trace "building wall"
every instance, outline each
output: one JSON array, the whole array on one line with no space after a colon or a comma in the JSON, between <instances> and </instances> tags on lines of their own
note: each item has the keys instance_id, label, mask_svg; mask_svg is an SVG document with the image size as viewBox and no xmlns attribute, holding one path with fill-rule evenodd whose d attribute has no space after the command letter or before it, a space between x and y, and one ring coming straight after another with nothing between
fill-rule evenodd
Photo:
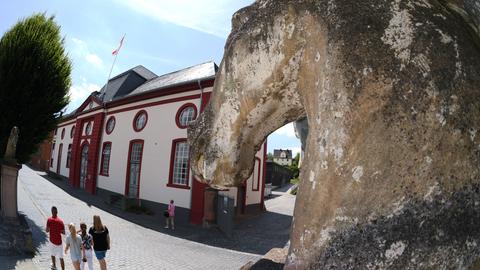
<instances>
[{"instance_id":1,"label":"building wall","mask_svg":"<svg viewBox=\"0 0 480 270\"><path fill-rule=\"evenodd\" d=\"M35 168L44 171L48 171L50 166L51 153L52 147L53 136L53 132L49 134L48 138L41 143L38 148L37 152L32 155L29 162L30 165Z\"/></svg>"},{"instance_id":2,"label":"building wall","mask_svg":"<svg viewBox=\"0 0 480 270\"><path fill-rule=\"evenodd\" d=\"M187 139L187 129L178 127L176 121L177 112L187 103L191 103L196 107L197 117L201 110L199 100L203 100L202 107L208 102L212 87L160 96L132 102L115 104L115 106L97 107L95 102L92 108L88 110L88 104L92 98L86 100L79 110L80 112L75 118L71 118L60 124L55 137L55 148L53 154L54 161L49 171L56 172L56 165L58 161L59 143L63 144L60 174L70 178L70 182L75 188L79 186L81 147L84 142L88 142L92 147L89 152L89 159L87 183L85 188L88 192L95 193L98 189L103 194L126 194L127 174L130 141L135 140L143 140L143 150L141 163L139 187L139 201L152 203L160 208L171 200L175 200L176 205L187 210L194 208L195 216L190 222L198 223L197 211L203 216L203 186L195 189L195 202L192 202L192 188L193 178L190 171L188 182L188 187L179 188L168 185L171 167L171 158L174 139ZM255 165L254 172L258 181L258 188L252 186L254 180L252 175L245 183L246 191L245 204L254 206L263 203L264 158L266 154L265 143L256 155L258 159ZM102 176L102 152L105 143L111 143L111 150L108 174ZM147 113L147 122L145 128L137 132L133 127L134 119L138 112L143 110ZM92 121L93 127L92 135L86 137L84 133L86 121ZM106 131L106 125L111 117L115 117L115 127L109 135ZM73 145L70 168L65 168L69 143ZM72 126L76 126L73 138L69 135ZM62 129L65 129L65 137L61 138ZM236 189L232 195L236 198Z\"/></svg>"},{"instance_id":3,"label":"building wall","mask_svg":"<svg viewBox=\"0 0 480 270\"><path fill-rule=\"evenodd\" d=\"M111 142L111 156L108 176L98 175L98 187L125 195L127 165L128 161L129 141L137 139L144 140L143 152L140 175L140 188L139 195L141 199L162 203L168 203L172 198L178 206L189 208L191 203L190 189L167 187L170 170L170 160L173 139L187 138L187 129L181 129L176 125L175 118L178 110L186 103L194 104L198 112L199 98L189 99L146 107L135 108L140 105L148 105L152 100L132 104L133 109L114 113L120 108L114 108L112 113L107 112L103 127L102 142L106 142ZM138 132L133 129L133 122L136 115L141 109L147 112L147 123L144 129ZM107 134L105 130L106 123L111 116L115 117L115 128L111 134ZM194 94L200 94L200 91L189 92L187 96ZM191 189L192 177L190 173L189 178L189 185ZM98 169L101 170L101 156L100 155ZM162 100L168 100L173 97L170 96ZM104 147L102 143L99 155ZM129 109L124 105L122 109Z\"/></svg>"},{"instance_id":4,"label":"building wall","mask_svg":"<svg viewBox=\"0 0 480 270\"><path fill-rule=\"evenodd\" d=\"M65 125L61 125L57 128L56 133L53 137L53 143L55 143L55 147L52 152L51 158L53 158L53 163L50 164L49 170L57 174L57 168L59 160L58 158L59 156L60 145L62 145L62 150L60 164L59 169L60 169L58 174L65 177L69 177L69 168L66 167L68 150L68 145L71 144L73 139L70 135L71 129L74 125L74 123L70 121ZM65 133L62 139L62 134L63 130Z\"/></svg>"},{"instance_id":5,"label":"building wall","mask_svg":"<svg viewBox=\"0 0 480 270\"><path fill-rule=\"evenodd\" d=\"M278 164L281 165L291 165L292 163L292 159L284 158L274 158L273 161Z\"/></svg>"}]
</instances>

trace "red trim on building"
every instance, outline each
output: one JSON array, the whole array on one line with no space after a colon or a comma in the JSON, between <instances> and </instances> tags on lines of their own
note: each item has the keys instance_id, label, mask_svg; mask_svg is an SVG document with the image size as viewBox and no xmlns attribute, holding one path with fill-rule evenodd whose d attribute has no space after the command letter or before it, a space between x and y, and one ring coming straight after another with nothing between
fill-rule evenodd
<instances>
[{"instance_id":1,"label":"red trim on building","mask_svg":"<svg viewBox=\"0 0 480 270\"><path fill-rule=\"evenodd\" d=\"M146 126L148 121L148 113L144 110L139 110L134 117L133 122L132 121L133 128L135 132L139 132L143 130ZM136 127L136 123L138 118L141 114L145 114L145 122L143 126L144 127L138 128Z\"/></svg>"},{"instance_id":2,"label":"red trim on building","mask_svg":"<svg viewBox=\"0 0 480 270\"><path fill-rule=\"evenodd\" d=\"M181 93L199 89L199 84L196 82L170 87L165 88L161 91L155 91L161 88L151 90L143 94L141 94L130 96L116 100L110 102L106 104L106 108L110 108L131 103L144 100ZM214 78L208 79L200 82L200 87L204 88L213 86L214 82Z\"/></svg>"},{"instance_id":3,"label":"red trim on building","mask_svg":"<svg viewBox=\"0 0 480 270\"><path fill-rule=\"evenodd\" d=\"M129 107L116 110L108 111L107 115L128 111L140 109L144 109L145 108L159 105L166 104L183 101L199 98L201 96L198 94L194 95L186 96L181 97L163 100L158 101L149 103L141 104Z\"/></svg>"},{"instance_id":4,"label":"red trim on building","mask_svg":"<svg viewBox=\"0 0 480 270\"><path fill-rule=\"evenodd\" d=\"M261 184L262 182L261 193L261 201L260 206L261 210L265 210L264 201L265 182L266 178L266 170L267 152L267 140L266 138L263 147L264 147L263 156L263 174Z\"/></svg>"},{"instance_id":5,"label":"red trim on building","mask_svg":"<svg viewBox=\"0 0 480 270\"><path fill-rule=\"evenodd\" d=\"M78 155L79 150L80 138L82 131L82 120L77 118L76 122L74 131L74 135L72 143L72 147L71 164L69 172L69 175L70 185L74 187L78 187L79 181L79 169L78 171L79 165L78 161L79 159L79 153Z\"/></svg>"},{"instance_id":6,"label":"red trim on building","mask_svg":"<svg viewBox=\"0 0 480 270\"><path fill-rule=\"evenodd\" d=\"M257 163L258 160L258 172L252 172L254 173L252 179L252 191L257 191L259 190L260 182L262 177L261 176L261 159L257 157L255 157L254 169L255 171L255 166ZM254 187L255 173L257 173L257 186L256 188Z\"/></svg>"},{"instance_id":7,"label":"red trim on building","mask_svg":"<svg viewBox=\"0 0 480 270\"><path fill-rule=\"evenodd\" d=\"M105 141L102 146L101 157L100 170L99 175L105 176L109 176L109 164L111 159L112 143L109 141ZM105 147L108 145L110 145L110 154L109 159L107 165L106 174L103 169L104 159L104 153Z\"/></svg>"},{"instance_id":8,"label":"red trim on building","mask_svg":"<svg viewBox=\"0 0 480 270\"><path fill-rule=\"evenodd\" d=\"M110 116L106 122L105 129L106 134L108 134L108 135L112 133L115 127L116 121L115 116ZM109 133L108 129L108 125L110 121L114 121L113 124L112 131L111 129Z\"/></svg>"},{"instance_id":9,"label":"red trim on building","mask_svg":"<svg viewBox=\"0 0 480 270\"><path fill-rule=\"evenodd\" d=\"M59 174L60 174L61 158L62 157L63 143L60 143L59 148L57 162L57 166L56 173Z\"/></svg>"},{"instance_id":10,"label":"red trim on building","mask_svg":"<svg viewBox=\"0 0 480 270\"><path fill-rule=\"evenodd\" d=\"M195 177L192 177L191 205L190 210L190 222L193 224L201 224L203 220L204 214L205 190L208 186L207 184L199 182ZM205 108L209 102L211 94L211 92L203 92L201 99L200 112L203 112Z\"/></svg>"},{"instance_id":11,"label":"red trim on building","mask_svg":"<svg viewBox=\"0 0 480 270\"><path fill-rule=\"evenodd\" d=\"M102 101L95 97L91 95L80 105L80 107L75 111L79 112L75 114L76 116L83 113L90 112L94 111L98 109L98 107L93 108L85 111L84 110L88 105L91 102L93 102L97 104L97 105L101 105L102 103Z\"/></svg>"},{"instance_id":12,"label":"red trim on building","mask_svg":"<svg viewBox=\"0 0 480 270\"><path fill-rule=\"evenodd\" d=\"M177 138L172 141L171 156L170 160L169 173L169 177L168 182L166 186L169 187L175 188L190 189L189 185L190 171L190 159L188 159L187 167L186 184L187 185L181 185L173 183L173 172L175 159L176 145L181 142L187 142L187 138Z\"/></svg>"},{"instance_id":13,"label":"red trim on building","mask_svg":"<svg viewBox=\"0 0 480 270\"><path fill-rule=\"evenodd\" d=\"M180 122L180 117L183 110L189 107L192 107L194 110L194 115L192 120L195 120L197 117L197 107L192 103L187 103L185 104L184 104L178 109L175 117L175 121L178 128L183 129L187 128L188 124L187 122L187 125L182 125Z\"/></svg>"},{"instance_id":14,"label":"red trim on building","mask_svg":"<svg viewBox=\"0 0 480 270\"><path fill-rule=\"evenodd\" d=\"M98 168L97 169L99 158L99 153L100 143L102 139L103 130L103 126L105 115L103 112L96 113L93 118L93 128L91 133L90 142L91 147L89 149L89 158L93 162L89 163L88 172L90 176L87 182L87 191L92 194L96 193L97 184Z\"/></svg>"},{"instance_id":15,"label":"red trim on building","mask_svg":"<svg viewBox=\"0 0 480 270\"><path fill-rule=\"evenodd\" d=\"M68 120L70 122L68 122L59 124L57 127L58 128L64 127L69 125L74 124L77 122L75 121ZM61 119L66 121L68 121L64 119L63 119Z\"/></svg>"},{"instance_id":16,"label":"red trim on building","mask_svg":"<svg viewBox=\"0 0 480 270\"><path fill-rule=\"evenodd\" d=\"M138 184L137 195L137 199L139 199L140 184L141 176L141 171L143 156L144 144L144 140L140 139L134 139L129 142L129 146L127 160L126 176L125 185L125 191L124 196L128 196L128 193L130 176L131 154L133 144L138 142L142 144L142 149L140 157L139 166Z\"/></svg>"}]
</instances>

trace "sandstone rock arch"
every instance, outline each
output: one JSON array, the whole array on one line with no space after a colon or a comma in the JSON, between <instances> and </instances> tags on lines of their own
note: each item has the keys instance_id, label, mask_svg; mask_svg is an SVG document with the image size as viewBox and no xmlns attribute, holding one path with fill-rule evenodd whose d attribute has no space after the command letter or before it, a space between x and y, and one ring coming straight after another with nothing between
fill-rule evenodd
<instances>
[{"instance_id":1,"label":"sandstone rock arch","mask_svg":"<svg viewBox=\"0 0 480 270\"><path fill-rule=\"evenodd\" d=\"M396 0L392 1L374 0L357 1L341 0L262 0L237 12L233 19L233 29L228 39L210 103L201 117L189 129L192 170L197 177L213 186L231 186L248 177L252 170L254 153L269 134L285 123L306 117L309 128L306 144L306 154L301 173L302 181L297 198L286 269L372 269L393 267L398 269L467 268L479 262L480 248L480 159L480 84L479 1Z\"/></svg>"}]
</instances>

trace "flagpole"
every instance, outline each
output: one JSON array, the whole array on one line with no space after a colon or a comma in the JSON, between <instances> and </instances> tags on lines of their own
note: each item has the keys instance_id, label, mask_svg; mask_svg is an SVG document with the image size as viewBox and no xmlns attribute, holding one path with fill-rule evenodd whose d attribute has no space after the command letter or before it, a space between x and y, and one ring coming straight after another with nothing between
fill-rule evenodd
<instances>
[{"instance_id":1,"label":"flagpole","mask_svg":"<svg viewBox=\"0 0 480 270\"><path fill-rule=\"evenodd\" d=\"M122 44L120 45L115 54L115 57L110 70L105 87L105 92L103 93L106 93L108 89L109 80L110 80L114 65L115 65L119 52L119 50ZM124 36L122 38L122 43L123 43L124 38L126 34L124 34Z\"/></svg>"}]
</instances>

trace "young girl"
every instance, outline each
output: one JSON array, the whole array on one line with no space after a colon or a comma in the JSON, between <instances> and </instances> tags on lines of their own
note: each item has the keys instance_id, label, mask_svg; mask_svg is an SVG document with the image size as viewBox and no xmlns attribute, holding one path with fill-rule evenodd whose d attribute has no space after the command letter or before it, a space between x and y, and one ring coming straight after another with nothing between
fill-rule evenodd
<instances>
[{"instance_id":1,"label":"young girl","mask_svg":"<svg viewBox=\"0 0 480 270\"><path fill-rule=\"evenodd\" d=\"M92 254L93 254L92 248L93 244L92 236L87 233L87 228L86 224L84 222L80 223L80 230L81 228L80 234L82 241L83 253L83 257L80 264L80 269L83 270L85 269L85 264L88 264L88 268L89 270L93 270L93 258Z\"/></svg>"},{"instance_id":2,"label":"young girl","mask_svg":"<svg viewBox=\"0 0 480 270\"><path fill-rule=\"evenodd\" d=\"M110 250L110 241L109 232L106 226L103 225L99 216L94 214L93 219L93 227L89 229L89 233L93 238L93 244L94 252L100 265L100 270L107 270L107 267L105 259L106 253L109 248Z\"/></svg>"},{"instance_id":3,"label":"young girl","mask_svg":"<svg viewBox=\"0 0 480 270\"><path fill-rule=\"evenodd\" d=\"M75 270L80 270L80 260L83 258L81 257L82 251L82 242L76 231L75 226L72 222L68 226L70 233L71 234L67 236L66 241L65 253L68 253L67 252L70 247L70 253L72 262Z\"/></svg>"},{"instance_id":4,"label":"young girl","mask_svg":"<svg viewBox=\"0 0 480 270\"><path fill-rule=\"evenodd\" d=\"M174 229L174 223L175 209L174 200L171 200L169 205L168 206L168 217L166 217L166 224L165 228L169 228L169 222L170 220L170 224L173 231Z\"/></svg>"}]
</instances>

